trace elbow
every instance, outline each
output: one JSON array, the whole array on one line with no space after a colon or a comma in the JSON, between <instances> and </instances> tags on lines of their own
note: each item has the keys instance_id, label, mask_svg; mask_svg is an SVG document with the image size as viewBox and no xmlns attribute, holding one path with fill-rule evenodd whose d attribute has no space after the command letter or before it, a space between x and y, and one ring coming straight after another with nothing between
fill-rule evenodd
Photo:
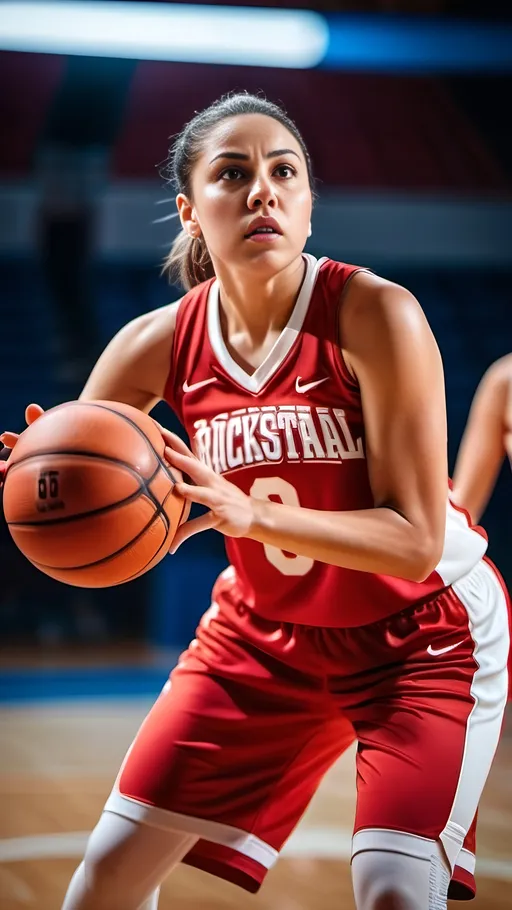
<instances>
[{"instance_id":1,"label":"elbow","mask_svg":"<svg viewBox=\"0 0 512 910\"><path fill-rule=\"evenodd\" d=\"M406 579L419 583L424 582L432 573L436 568L441 560L445 538L440 536L430 537L426 533L422 534L410 553L407 568Z\"/></svg>"}]
</instances>

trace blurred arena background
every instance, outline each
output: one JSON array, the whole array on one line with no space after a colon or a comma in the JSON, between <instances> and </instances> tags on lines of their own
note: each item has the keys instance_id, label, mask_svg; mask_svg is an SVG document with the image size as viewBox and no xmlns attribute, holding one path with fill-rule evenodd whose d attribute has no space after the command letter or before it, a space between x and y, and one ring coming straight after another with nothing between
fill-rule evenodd
<instances>
[{"instance_id":1,"label":"blurred arena background","mask_svg":"<svg viewBox=\"0 0 512 910\"><path fill-rule=\"evenodd\" d=\"M199 51L200 19L219 7L205 0L197 5L111 3L127 16L157 8L178 15L198 11L198 53L185 49L149 50L141 38L118 58L104 30L96 45L64 42L58 18L46 18L48 40L35 34L38 9L44 17L46 4L0 3L0 429L22 430L25 405L34 400L46 407L77 397L94 360L113 334L130 319L180 296L159 275L160 264L177 228L172 192L159 175L171 138L196 111L229 90L259 90L283 104L302 132L312 156L319 192L308 251L365 265L410 288L422 304L438 340L446 369L450 469L454 462L473 392L489 363L512 350L511 290L512 286L512 17L498 0L269 0L268 7L318 13L307 25L317 28L316 58L279 50L279 34L260 58L263 31L247 52L247 26L238 25L239 46L225 25L212 30L214 52ZM0 518L0 709L1 733L0 906L5 910L57 908L128 743L208 603L212 582L226 561L221 537L212 532L193 539L145 577L120 588L92 591L68 588L40 575L16 550ZM249 905L290 910L352 908L347 862L354 797L354 774L350 755L334 770L260 895L253 899L192 869L181 870L163 893L161 907L199 907L210 910ZM480 894L475 909L506 910L512 890L512 747L506 736L481 809ZM512 479L505 465L483 521L490 538L489 554L512 583ZM168 408L160 404L156 414L162 423L181 432ZM243 7L266 13L265 0L246 0Z\"/></svg>"}]
</instances>

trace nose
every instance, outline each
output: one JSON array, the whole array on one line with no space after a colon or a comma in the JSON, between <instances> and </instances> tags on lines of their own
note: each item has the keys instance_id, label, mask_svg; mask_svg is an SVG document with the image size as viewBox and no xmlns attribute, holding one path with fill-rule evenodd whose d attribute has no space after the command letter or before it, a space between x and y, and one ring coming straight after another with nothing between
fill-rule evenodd
<instances>
[{"instance_id":1,"label":"nose","mask_svg":"<svg viewBox=\"0 0 512 910\"><path fill-rule=\"evenodd\" d=\"M274 187L270 178L266 175L262 174L257 174L254 178L250 187L248 196L247 203L249 209L254 209L265 206L273 209L277 204L277 198Z\"/></svg>"}]
</instances>

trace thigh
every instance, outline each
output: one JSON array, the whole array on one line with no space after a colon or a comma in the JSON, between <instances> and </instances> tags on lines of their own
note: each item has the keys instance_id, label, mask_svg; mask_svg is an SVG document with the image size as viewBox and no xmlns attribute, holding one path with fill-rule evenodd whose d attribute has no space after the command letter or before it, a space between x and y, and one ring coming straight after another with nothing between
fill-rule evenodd
<instances>
[{"instance_id":1,"label":"thigh","mask_svg":"<svg viewBox=\"0 0 512 910\"><path fill-rule=\"evenodd\" d=\"M356 737L352 725L341 715L326 691L323 680L290 667L285 661L286 649L296 647L288 632L283 640L283 660L278 659L281 626L265 624L267 640L255 645L255 636L242 638L239 631L220 613L213 612L199 631L195 646L186 652L139 731L127 755L106 808L144 822L191 833L214 845L215 862L237 863L232 851L257 864L248 875L257 878L276 861L280 849L304 812L325 771ZM212 865L212 848L208 848L208 864Z\"/></svg>"},{"instance_id":2,"label":"thigh","mask_svg":"<svg viewBox=\"0 0 512 910\"><path fill-rule=\"evenodd\" d=\"M441 842L453 872L465 839L471 827L499 739L507 693L508 620L506 600L492 569L483 564L433 603L390 622L376 647L381 649L381 666L372 672L371 699L345 706L355 727L359 743L357 758L358 796L355 831L360 843L367 829L389 829ZM384 664L384 652L394 652L395 661Z\"/></svg>"},{"instance_id":3,"label":"thigh","mask_svg":"<svg viewBox=\"0 0 512 910\"><path fill-rule=\"evenodd\" d=\"M63 910L136 910L155 893L161 883L193 846L197 839L192 835L162 829L138 823L110 812L104 812L89 839L84 859L74 876L64 902Z\"/></svg>"}]
</instances>

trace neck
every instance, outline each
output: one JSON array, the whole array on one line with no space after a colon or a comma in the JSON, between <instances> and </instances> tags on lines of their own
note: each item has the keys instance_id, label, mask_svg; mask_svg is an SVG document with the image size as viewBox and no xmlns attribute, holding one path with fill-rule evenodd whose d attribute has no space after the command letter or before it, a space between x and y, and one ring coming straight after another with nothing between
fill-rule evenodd
<instances>
[{"instance_id":1,"label":"neck","mask_svg":"<svg viewBox=\"0 0 512 910\"><path fill-rule=\"evenodd\" d=\"M301 254L288 266L276 275L266 279L250 273L236 274L224 270L221 263L216 265L220 294L220 316L227 336L243 333L257 343L267 336L270 331L280 332L286 325L296 302L306 271L306 263Z\"/></svg>"}]
</instances>

